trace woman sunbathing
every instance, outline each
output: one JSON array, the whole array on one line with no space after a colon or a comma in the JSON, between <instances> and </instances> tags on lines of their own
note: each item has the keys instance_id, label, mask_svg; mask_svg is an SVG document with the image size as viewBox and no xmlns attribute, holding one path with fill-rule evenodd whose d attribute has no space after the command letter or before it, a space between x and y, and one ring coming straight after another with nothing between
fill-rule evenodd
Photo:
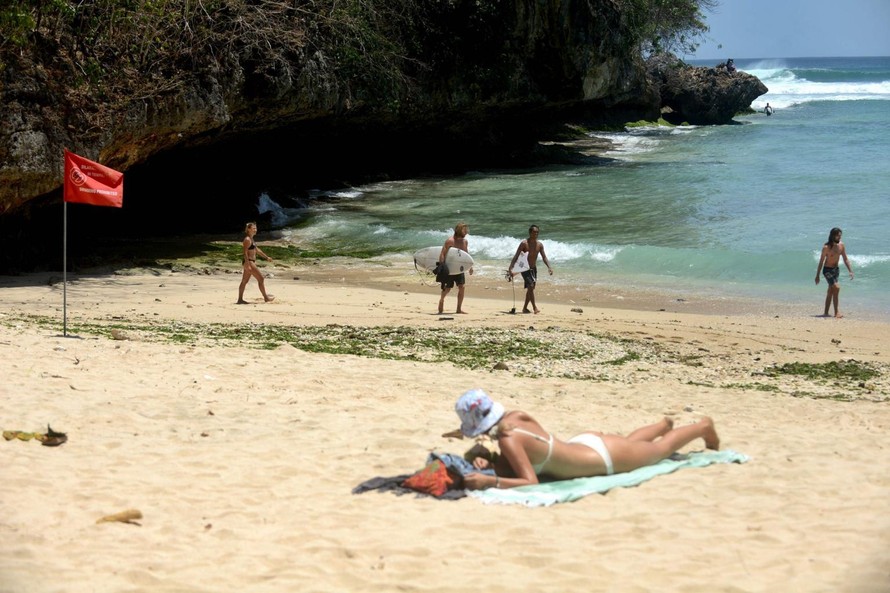
<instances>
[{"instance_id":1,"label":"woman sunbathing","mask_svg":"<svg viewBox=\"0 0 890 593\"><path fill-rule=\"evenodd\" d=\"M674 428L672 419L666 418L657 423L637 429L627 436L606 434L596 431L588 431L564 441L557 439L528 414L521 411L506 412L502 405L494 401L480 388L464 393L457 402L456 411L461 420L461 432L467 437L476 437L486 433L498 443L500 451L493 464L496 476L474 473L464 476L464 484L467 489L509 488L539 483L540 474L558 480L626 472L661 461L695 439L702 438L707 449L719 449L719 439L712 420L707 416L695 424ZM476 469L486 469L492 465L488 459L477 457L473 462Z\"/></svg>"}]
</instances>

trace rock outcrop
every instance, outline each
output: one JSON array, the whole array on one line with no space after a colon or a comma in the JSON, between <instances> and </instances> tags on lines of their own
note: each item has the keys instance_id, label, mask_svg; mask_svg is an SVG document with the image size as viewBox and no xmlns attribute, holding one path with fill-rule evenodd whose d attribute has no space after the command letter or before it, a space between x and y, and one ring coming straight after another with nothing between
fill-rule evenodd
<instances>
[{"instance_id":1,"label":"rock outcrop","mask_svg":"<svg viewBox=\"0 0 890 593\"><path fill-rule=\"evenodd\" d=\"M767 87L755 76L740 71L730 72L725 68L689 66L671 54L661 54L647 60L647 69L650 77L657 86L661 100L663 116L667 121L676 124L708 125L730 123L735 115L748 109L754 99L768 92Z\"/></svg>"}]
</instances>

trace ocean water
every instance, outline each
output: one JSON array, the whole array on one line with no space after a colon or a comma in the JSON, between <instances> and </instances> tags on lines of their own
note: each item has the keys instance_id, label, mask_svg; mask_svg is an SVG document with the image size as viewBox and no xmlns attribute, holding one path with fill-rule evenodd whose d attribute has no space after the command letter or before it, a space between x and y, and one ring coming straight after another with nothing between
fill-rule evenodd
<instances>
[{"instance_id":1,"label":"ocean water","mask_svg":"<svg viewBox=\"0 0 890 593\"><path fill-rule=\"evenodd\" d=\"M653 290L684 297L759 299L821 313L826 285L813 283L820 250L833 226L841 227L856 279L852 282L842 267L841 310L849 316L890 320L890 57L818 58L735 59L738 69L757 76L770 90L751 105L758 113L735 118L738 125L630 128L618 133L591 133L613 142L606 164L503 171L479 171L453 177L412 179L369 185L328 194L318 192L300 207L272 202L267 195L258 196L258 207L277 222L277 236L300 245L344 252L365 251L411 268L414 250L443 243L459 220L470 224L469 249L477 261L476 274L500 278L519 241L526 237L529 224L541 226L541 240L557 273L541 281L590 287L592 295L604 289ZM768 101L776 111L770 118L761 111Z\"/></svg>"}]
</instances>

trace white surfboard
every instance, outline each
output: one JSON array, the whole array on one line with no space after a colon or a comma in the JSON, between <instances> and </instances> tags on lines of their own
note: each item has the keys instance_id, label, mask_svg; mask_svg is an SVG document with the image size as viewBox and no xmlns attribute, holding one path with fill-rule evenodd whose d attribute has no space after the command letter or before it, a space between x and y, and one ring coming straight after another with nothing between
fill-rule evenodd
<instances>
[{"instance_id":1,"label":"white surfboard","mask_svg":"<svg viewBox=\"0 0 890 593\"><path fill-rule=\"evenodd\" d=\"M528 252L522 252L517 259L510 271L514 276L522 273L529 270L530 268L528 261Z\"/></svg>"},{"instance_id":2,"label":"white surfboard","mask_svg":"<svg viewBox=\"0 0 890 593\"><path fill-rule=\"evenodd\" d=\"M447 251L445 262L451 275L456 275L469 272L470 268L474 265L474 261L470 255L465 251L452 247ZM427 248L421 249L414 253L414 261L416 266L431 273L435 267L441 252L441 246L433 246Z\"/></svg>"}]
</instances>

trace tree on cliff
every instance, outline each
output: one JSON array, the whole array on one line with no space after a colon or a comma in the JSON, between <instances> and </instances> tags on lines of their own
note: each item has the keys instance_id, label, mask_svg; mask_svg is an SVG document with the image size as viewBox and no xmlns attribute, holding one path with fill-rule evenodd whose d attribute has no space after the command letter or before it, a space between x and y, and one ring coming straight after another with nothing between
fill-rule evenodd
<instances>
[{"instance_id":1,"label":"tree on cliff","mask_svg":"<svg viewBox=\"0 0 890 593\"><path fill-rule=\"evenodd\" d=\"M678 54L693 54L699 41L709 30L704 17L704 10L713 11L719 4L719 0L644 0L648 7L648 18L644 28L642 50L649 54L667 52Z\"/></svg>"},{"instance_id":2,"label":"tree on cliff","mask_svg":"<svg viewBox=\"0 0 890 593\"><path fill-rule=\"evenodd\" d=\"M436 55L435 40L447 34L481 46L498 47L485 39L510 34L502 29L512 21L523 3L488 0L203 0L3 0L0 4L0 69L15 52L29 51L46 58L47 44L56 46L57 56L68 60L72 84L86 86L110 100L141 92L159 93L176 85L179 79L208 67L221 67L216 61L233 51L254 61L259 81L263 72L288 67L297 54L323 53L343 79L360 81L354 88L370 90L395 100L414 78L447 56ZM690 50L707 30L702 10L713 9L718 0L611 0L595 10L621 14L623 29L610 32L644 52Z\"/></svg>"}]
</instances>

